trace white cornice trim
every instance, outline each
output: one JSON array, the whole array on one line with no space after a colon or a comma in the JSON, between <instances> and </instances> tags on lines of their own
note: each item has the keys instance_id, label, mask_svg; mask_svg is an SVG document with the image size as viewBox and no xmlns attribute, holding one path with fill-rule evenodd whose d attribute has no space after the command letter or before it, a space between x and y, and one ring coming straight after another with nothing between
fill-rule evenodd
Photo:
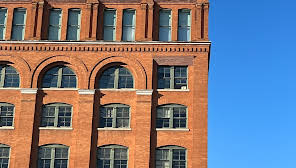
<instances>
[{"instance_id":1,"label":"white cornice trim","mask_svg":"<svg viewBox=\"0 0 296 168\"><path fill-rule=\"evenodd\" d=\"M108 45L132 45L130 44L137 45L149 45L149 44L153 45L157 44L155 45L210 45L211 43L211 41L207 41L191 42L162 42L156 41L138 42L115 42L97 41L0 41L0 45L1 43L16 44L89 44Z\"/></svg>"},{"instance_id":2,"label":"white cornice trim","mask_svg":"<svg viewBox=\"0 0 296 168\"><path fill-rule=\"evenodd\" d=\"M138 95L152 95L153 91L154 90L137 90L136 93Z\"/></svg>"},{"instance_id":3,"label":"white cornice trim","mask_svg":"<svg viewBox=\"0 0 296 168\"><path fill-rule=\"evenodd\" d=\"M22 94L36 94L38 89L36 88L24 88L20 89Z\"/></svg>"},{"instance_id":4,"label":"white cornice trim","mask_svg":"<svg viewBox=\"0 0 296 168\"><path fill-rule=\"evenodd\" d=\"M81 90L78 90L78 93L81 95L91 95L95 94L95 90L79 89Z\"/></svg>"}]
</instances>

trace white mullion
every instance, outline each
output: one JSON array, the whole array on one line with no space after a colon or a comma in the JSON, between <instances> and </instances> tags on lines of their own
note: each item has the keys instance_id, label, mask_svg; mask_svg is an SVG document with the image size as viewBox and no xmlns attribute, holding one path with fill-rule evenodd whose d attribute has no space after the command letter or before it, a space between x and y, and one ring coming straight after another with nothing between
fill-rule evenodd
<instances>
[{"instance_id":1,"label":"white mullion","mask_svg":"<svg viewBox=\"0 0 296 168\"><path fill-rule=\"evenodd\" d=\"M112 122L112 127L115 128L116 128L116 123L117 117L116 119L117 114L116 116L117 108L118 107L114 107L112 111L112 119L113 117Z\"/></svg>"},{"instance_id":2,"label":"white mullion","mask_svg":"<svg viewBox=\"0 0 296 168\"><path fill-rule=\"evenodd\" d=\"M63 68L61 66L58 71L58 77L57 84L57 88L61 88L61 87L62 83L61 85L62 81L62 76L63 70L62 72Z\"/></svg>"},{"instance_id":3,"label":"white mullion","mask_svg":"<svg viewBox=\"0 0 296 168\"><path fill-rule=\"evenodd\" d=\"M3 66L2 71L1 69L2 72L1 73L0 86L0 87L4 87L5 73L6 66Z\"/></svg>"},{"instance_id":4,"label":"white mullion","mask_svg":"<svg viewBox=\"0 0 296 168\"><path fill-rule=\"evenodd\" d=\"M169 149L169 156L170 168L173 168L173 149Z\"/></svg>"},{"instance_id":5,"label":"white mullion","mask_svg":"<svg viewBox=\"0 0 296 168\"><path fill-rule=\"evenodd\" d=\"M51 148L51 155L50 168L54 168L55 156L55 149L57 148Z\"/></svg>"},{"instance_id":6,"label":"white mullion","mask_svg":"<svg viewBox=\"0 0 296 168\"><path fill-rule=\"evenodd\" d=\"M59 110L59 106L55 106L55 112L54 125L56 128L58 125L58 116Z\"/></svg>"},{"instance_id":7,"label":"white mullion","mask_svg":"<svg viewBox=\"0 0 296 168\"><path fill-rule=\"evenodd\" d=\"M118 66L115 70L114 75L114 88L117 89L118 89L119 83L119 68Z\"/></svg>"},{"instance_id":8,"label":"white mullion","mask_svg":"<svg viewBox=\"0 0 296 168\"><path fill-rule=\"evenodd\" d=\"M171 66L170 69L170 89L174 89L174 66Z\"/></svg>"},{"instance_id":9,"label":"white mullion","mask_svg":"<svg viewBox=\"0 0 296 168\"><path fill-rule=\"evenodd\" d=\"M110 167L113 168L114 168L114 161L115 155L114 148L111 148L110 153Z\"/></svg>"},{"instance_id":10,"label":"white mullion","mask_svg":"<svg viewBox=\"0 0 296 168\"><path fill-rule=\"evenodd\" d=\"M170 114L169 118L170 116L169 123L169 128L173 128L173 107L170 107L169 110L169 116Z\"/></svg>"}]
</instances>

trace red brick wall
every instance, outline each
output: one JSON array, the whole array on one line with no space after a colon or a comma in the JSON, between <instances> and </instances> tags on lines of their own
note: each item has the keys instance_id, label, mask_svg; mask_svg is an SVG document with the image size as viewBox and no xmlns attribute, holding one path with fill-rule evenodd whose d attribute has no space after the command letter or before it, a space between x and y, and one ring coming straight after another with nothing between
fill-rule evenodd
<instances>
[{"instance_id":1,"label":"red brick wall","mask_svg":"<svg viewBox=\"0 0 296 168\"><path fill-rule=\"evenodd\" d=\"M207 29L208 5L207 1L190 1L178 2L162 1L139 1L135 0L130 3L112 0L106 0L99 3L95 1L63 3L52 0L44 3L39 2L1 1L0 6L8 8L6 40L10 39L13 10L16 6L27 8L27 18L25 38L26 42L20 43L5 41L0 42L0 63L9 62L20 74L20 89L0 89L0 102L7 102L15 105L14 124L14 130L0 129L0 143L11 146L10 168L18 168L27 167L36 168L38 147L47 144L61 144L69 146L70 150L69 161L69 168L78 168L95 167L96 161L96 147L109 144L116 144L128 147L129 151L128 168L153 168L155 161L155 149L160 146L173 145L181 146L187 149L187 168L207 168L207 90L208 66L210 46ZM61 40L66 40L67 8L81 8L82 12L81 23L81 40L87 40L90 42L79 42L75 43L63 42L27 41L46 39L46 20L41 18L47 18L47 10L49 6L63 9L63 14ZM188 90L182 91L157 91L157 64L156 60L163 57L168 58L186 57L187 61L191 62L188 66ZM142 41L137 43L108 43L95 41L102 39L102 10L105 7L117 9L116 41L121 41L122 10L126 8L136 8L136 41ZM173 17L172 30L172 40L177 41L177 25L178 9L189 8L192 12L191 40L196 43L167 43L149 42L158 38L158 8L171 8ZM55 102L70 103L73 107L72 130L39 130L41 105ZM98 90L97 85L98 78L104 68L114 62L123 62L134 76L135 88L128 91L112 90ZM186 105L188 109L188 131L156 131L156 106L171 103ZM118 131L97 130L99 115L99 106L111 103L120 103L131 106L130 130ZM46 70L62 62L66 63L76 73L78 81L77 89L44 89L40 88L42 76ZM153 95L137 95L137 90L153 90ZM91 90L96 89L95 94L83 95L78 92L83 89ZM38 89L37 94L23 92L24 88Z\"/></svg>"}]
</instances>

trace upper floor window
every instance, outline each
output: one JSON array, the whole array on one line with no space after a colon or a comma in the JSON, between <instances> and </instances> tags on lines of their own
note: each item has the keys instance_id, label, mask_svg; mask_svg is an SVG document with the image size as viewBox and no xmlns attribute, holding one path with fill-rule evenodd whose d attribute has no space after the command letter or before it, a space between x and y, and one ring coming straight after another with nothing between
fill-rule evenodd
<instances>
[{"instance_id":1,"label":"upper floor window","mask_svg":"<svg viewBox=\"0 0 296 168\"><path fill-rule=\"evenodd\" d=\"M1 65L0 63L0 88L8 88L10 87L15 88L19 87L19 75L15 68L11 67L13 66L5 65Z\"/></svg>"},{"instance_id":2,"label":"upper floor window","mask_svg":"<svg viewBox=\"0 0 296 168\"><path fill-rule=\"evenodd\" d=\"M127 68L120 66L114 66L116 67L112 67L105 70L102 74L99 81L99 88L109 88L116 89L129 88L133 88L133 77L129 70Z\"/></svg>"},{"instance_id":3,"label":"upper floor window","mask_svg":"<svg viewBox=\"0 0 296 168\"><path fill-rule=\"evenodd\" d=\"M0 144L0 167L3 168L8 168L10 155L10 147L8 145Z\"/></svg>"},{"instance_id":4,"label":"upper floor window","mask_svg":"<svg viewBox=\"0 0 296 168\"><path fill-rule=\"evenodd\" d=\"M135 10L133 9L124 9L123 12L123 21L122 30L123 28L122 33L122 40L125 41L134 41L135 39Z\"/></svg>"},{"instance_id":5,"label":"upper floor window","mask_svg":"<svg viewBox=\"0 0 296 168\"><path fill-rule=\"evenodd\" d=\"M161 9L159 13L159 41L171 41L171 10L169 9Z\"/></svg>"},{"instance_id":6,"label":"upper floor window","mask_svg":"<svg viewBox=\"0 0 296 168\"><path fill-rule=\"evenodd\" d=\"M104 12L104 40L107 41L115 41L116 35L115 36L116 24L116 10L114 9L105 9Z\"/></svg>"},{"instance_id":7,"label":"upper floor window","mask_svg":"<svg viewBox=\"0 0 296 168\"><path fill-rule=\"evenodd\" d=\"M97 163L97 168L127 168L128 166L128 148L123 146L115 145L110 145L101 147L98 148Z\"/></svg>"},{"instance_id":8,"label":"upper floor window","mask_svg":"<svg viewBox=\"0 0 296 168\"><path fill-rule=\"evenodd\" d=\"M191 13L190 9L179 9L178 26L178 41L189 41L191 40L190 35L191 37Z\"/></svg>"},{"instance_id":9,"label":"upper floor window","mask_svg":"<svg viewBox=\"0 0 296 168\"><path fill-rule=\"evenodd\" d=\"M0 40L4 40L5 38L6 29L7 15L7 8L1 8L0 6Z\"/></svg>"},{"instance_id":10,"label":"upper floor window","mask_svg":"<svg viewBox=\"0 0 296 168\"><path fill-rule=\"evenodd\" d=\"M157 114L156 127L159 128L186 128L187 126L187 110L186 106L175 104L171 104L169 105L159 106L157 109Z\"/></svg>"},{"instance_id":11,"label":"upper floor window","mask_svg":"<svg viewBox=\"0 0 296 168\"><path fill-rule=\"evenodd\" d=\"M156 153L156 168L186 168L186 149L182 147L176 146L167 146L163 147L157 148Z\"/></svg>"},{"instance_id":12,"label":"upper floor window","mask_svg":"<svg viewBox=\"0 0 296 168\"><path fill-rule=\"evenodd\" d=\"M72 110L72 106L67 104L59 103L54 103L56 104L52 104L44 105L42 112L41 125L41 127L71 127Z\"/></svg>"},{"instance_id":13,"label":"upper floor window","mask_svg":"<svg viewBox=\"0 0 296 168\"><path fill-rule=\"evenodd\" d=\"M48 34L48 40L60 40L61 28L62 12L62 10L60 9L52 8L54 9L50 9L49 17Z\"/></svg>"},{"instance_id":14,"label":"upper floor window","mask_svg":"<svg viewBox=\"0 0 296 168\"><path fill-rule=\"evenodd\" d=\"M43 78L42 85L43 88L76 88L76 76L74 72L68 67L64 66L58 66L53 68L52 68L46 72Z\"/></svg>"},{"instance_id":15,"label":"upper floor window","mask_svg":"<svg viewBox=\"0 0 296 168\"><path fill-rule=\"evenodd\" d=\"M129 127L130 108L129 106L121 104L109 104L111 105L106 105L100 108L100 128L112 127L115 128L124 128Z\"/></svg>"},{"instance_id":16,"label":"upper floor window","mask_svg":"<svg viewBox=\"0 0 296 168\"><path fill-rule=\"evenodd\" d=\"M44 145L46 146L42 146L39 148L38 161L38 168L68 168L69 149L67 146L61 145Z\"/></svg>"},{"instance_id":17,"label":"upper floor window","mask_svg":"<svg viewBox=\"0 0 296 168\"><path fill-rule=\"evenodd\" d=\"M26 9L24 8L16 8L15 7L13 16L12 31L11 40L24 40L25 29L26 17Z\"/></svg>"},{"instance_id":18,"label":"upper floor window","mask_svg":"<svg viewBox=\"0 0 296 168\"><path fill-rule=\"evenodd\" d=\"M67 34L67 40L80 40L80 32L81 16L81 10L79 9L69 9L68 13L68 17Z\"/></svg>"},{"instance_id":19,"label":"upper floor window","mask_svg":"<svg viewBox=\"0 0 296 168\"><path fill-rule=\"evenodd\" d=\"M187 67L185 66L159 66L158 69L158 89L187 89Z\"/></svg>"},{"instance_id":20,"label":"upper floor window","mask_svg":"<svg viewBox=\"0 0 296 168\"><path fill-rule=\"evenodd\" d=\"M9 127L13 126L14 114L14 105L6 103L0 103L0 127Z\"/></svg>"}]
</instances>

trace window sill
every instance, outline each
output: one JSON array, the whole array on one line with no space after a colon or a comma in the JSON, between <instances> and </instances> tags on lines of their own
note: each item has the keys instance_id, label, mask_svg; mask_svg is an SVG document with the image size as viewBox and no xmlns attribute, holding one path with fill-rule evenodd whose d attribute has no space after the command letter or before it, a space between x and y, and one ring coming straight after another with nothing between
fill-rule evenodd
<instances>
[{"instance_id":1,"label":"window sill","mask_svg":"<svg viewBox=\"0 0 296 168\"><path fill-rule=\"evenodd\" d=\"M0 88L0 90L20 90L22 88Z\"/></svg>"},{"instance_id":2,"label":"window sill","mask_svg":"<svg viewBox=\"0 0 296 168\"><path fill-rule=\"evenodd\" d=\"M104 130L105 131L131 131L131 128L97 128L98 131Z\"/></svg>"},{"instance_id":3,"label":"window sill","mask_svg":"<svg viewBox=\"0 0 296 168\"><path fill-rule=\"evenodd\" d=\"M191 90L187 89L157 89L157 91L168 91L173 92L171 91L182 92L188 92Z\"/></svg>"},{"instance_id":4,"label":"window sill","mask_svg":"<svg viewBox=\"0 0 296 168\"><path fill-rule=\"evenodd\" d=\"M97 89L100 91L136 91L136 89L131 89L133 88L129 89Z\"/></svg>"},{"instance_id":5,"label":"window sill","mask_svg":"<svg viewBox=\"0 0 296 168\"><path fill-rule=\"evenodd\" d=\"M156 131L191 131L187 128L178 129L176 128L156 128Z\"/></svg>"},{"instance_id":6,"label":"window sill","mask_svg":"<svg viewBox=\"0 0 296 168\"><path fill-rule=\"evenodd\" d=\"M69 127L39 127L39 130L73 130L73 128Z\"/></svg>"},{"instance_id":7,"label":"window sill","mask_svg":"<svg viewBox=\"0 0 296 168\"><path fill-rule=\"evenodd\" d=\"M46 90L44 91L49 90L62 91L75 91L79 89L77 88L41 88L38 90Z\"/></svg>"},{"instance_id":8,"label":"window sill","mask_svg":"<svg viewBox=\"0 0 296 168\"><path fill-rule=\"evenodd\" d=\"M6 126L8 127L3 126L5 127L0 127L0 130L14 130L14 127L12 126Z\"/></svg>"}]
</instances>

